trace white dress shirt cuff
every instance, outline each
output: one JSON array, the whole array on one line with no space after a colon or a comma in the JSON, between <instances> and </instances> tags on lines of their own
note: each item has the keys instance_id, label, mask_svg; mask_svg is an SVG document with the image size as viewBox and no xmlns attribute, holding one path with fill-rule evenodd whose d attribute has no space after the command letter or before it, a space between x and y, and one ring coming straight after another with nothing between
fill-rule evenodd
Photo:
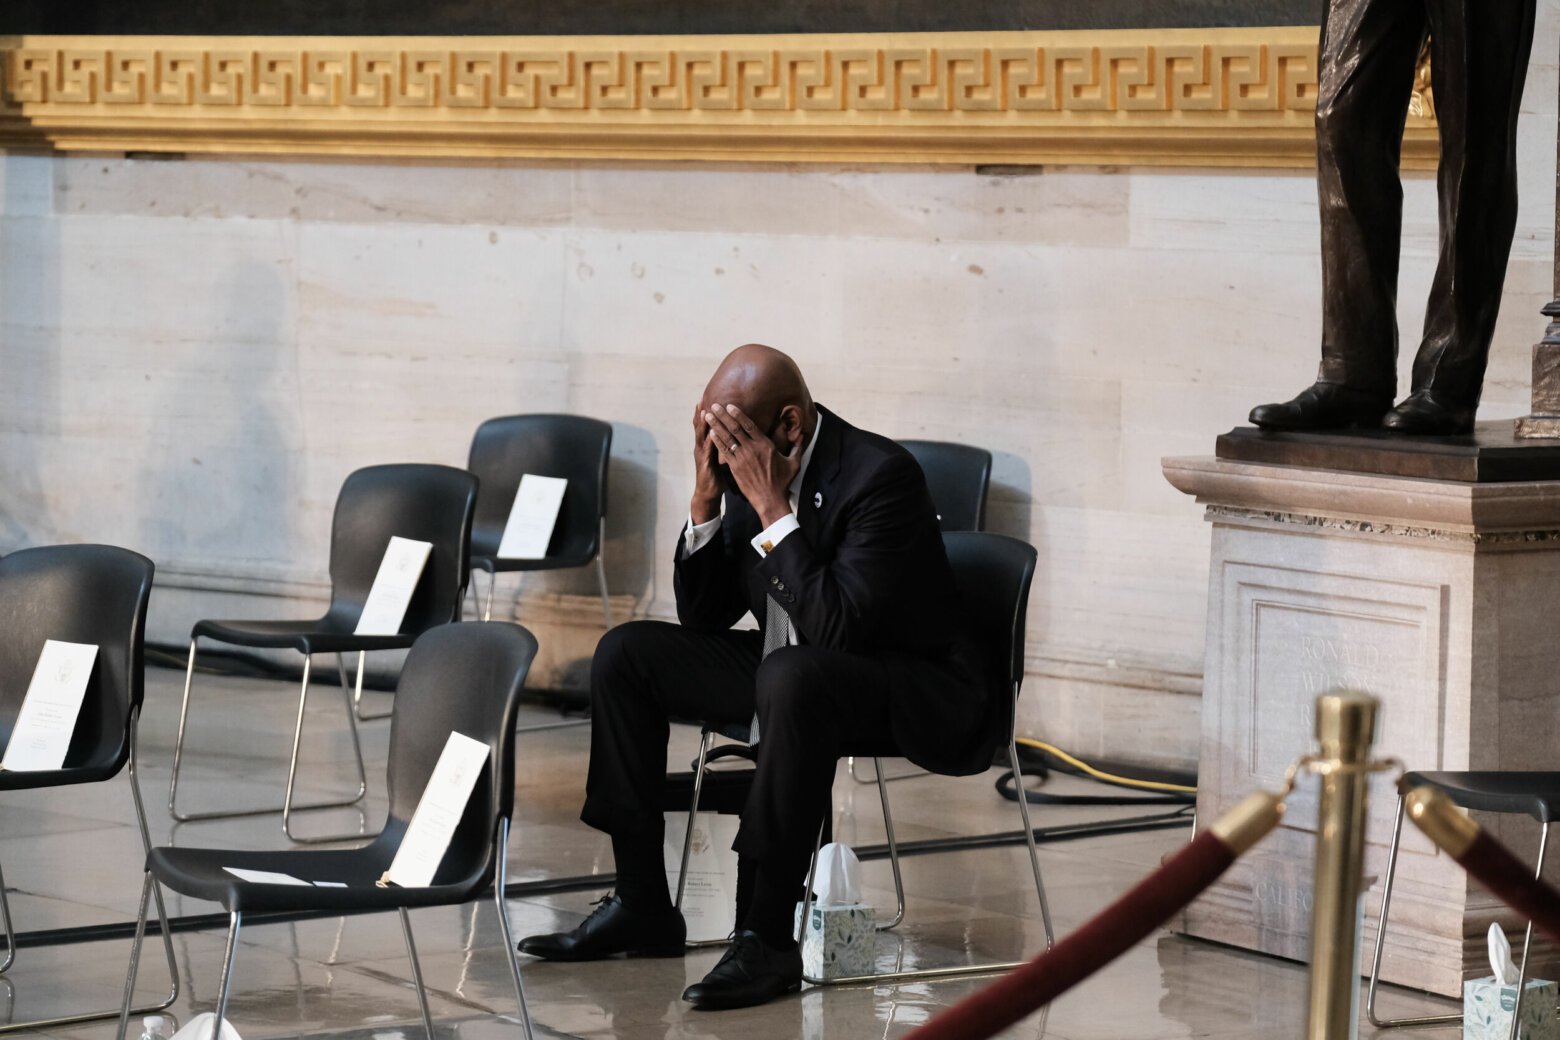
<instances>
[{"instance_id":1,"label":"white dress shirt cuff","mask_svg":"<svg viewBox=\"0 0 1560 1040\"><path fill-rule=\"evenodd\" d=\"M705 523L696 525L693 523L690 515L684 534L683 550L682 559L686 559L711 541L720 529L722 517L718 515Z\"/></svg>"},{"instance_id":2,"label":"white dress shirt cuff","mask_svg":"<svg viewBox=\"0 0 1560 1040\"><path fill-rule=\"evenodd\" d=\"M786 514L767 528L751 539L752 547L762 556L766 556L787 536L798 529L800 525L795 514L791 512Z\"/></svg>"}]
</instances>

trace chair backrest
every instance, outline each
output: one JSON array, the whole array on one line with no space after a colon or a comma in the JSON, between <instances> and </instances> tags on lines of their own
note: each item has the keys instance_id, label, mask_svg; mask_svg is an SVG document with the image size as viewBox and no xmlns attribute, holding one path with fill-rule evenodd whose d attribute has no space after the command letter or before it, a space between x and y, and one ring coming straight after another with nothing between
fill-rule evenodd
<instances>
[{"instance_id":1,"label":"chair backrest","mask_svg":"<svg viewBox=\"0 0 1560 1040\"><path fill-rule=\"evenodd\" d=\"M992 461L991 453L981 448L950 442L919 440L901 440L900 444L910 452L922 469L943 531L979 531L983 529Z\"/></svg>"},{"instance_id":2,"label":"chair backrest","mask_svg":"<svg viewBox=\"0 0 1560 1040\"><path fill-rule=\"evenodd\" d=\"M513 811L515 726L522 687L538 646L530 631L510 622L468 622L438 626L423 633L413 644L402 667L393 706L389 744L387 778L389 809L385 830L375 842L390 851L397 847L452 731L489 745L488 765L476 785L435 880L435 885L473 880L476 873L490 871L494 830L499 820L510 816Z\"/></svg>"},{"instance_id":3,"label":"chair backrest","mask_svg":"<svg viewBox=\"0 0 1560 1040\"><path fill-rule=\"evenodd\" d=\"M142 704L144 623L154 571L153 562L138 553L114 546L82 544L23 549L0 558L0 748L7 744L46 639L97 645L98 650L65 762L70 782L108 779L122 768L130 752L128 725L131 713ZM38 773L39 782L60 783L60 774Z\"/></svg>"},{"instance_id":4,"label":"chair backrest","mask_svg":"<svg viewBox=\"0 0 1560 1040\"><path fill-rule=\"evenodd\" d=\"M408 635L458 619L468 577L467 555L477 492L477 480L468 471L425 463L370 466L351 473L344 482L336 503L330 549L332 600L328 616L355 626L392 536L430 542L433 546L418 585L406 611L400 631Z\"/></svg>"},{"instance_id":5,"label":"chair backrest","mask_svg":"<svg viewBox=\"0 0 1560 1040\"><path fill-rule=\"evenodd\" d=\"M1024 674L1025 627L1027 603L1038 557L1034 547L1020 540L989 532L946 532L943 539L961 601L967 630L975 639L993 688L987 715L988 733L999 734L1005 742L1013 722L1013 700Z\"/></svg>"},{"instance_id":6,"label":"chair backrest","mask_svg":"<svg viewBox=\"0 0 1560 1040\"><path fill-rule=\"evenodd\" d=\"M565 414L530 414L493 418L481 424L474 435L467 467L482 481L470 548L474 557L495 557L522 476L527 473L569 480L547 555L579 566L592 560L600 550L600 523L607 509L607 477L612 435L611 424L597 419Z\"/></svg>"}]
</instances>

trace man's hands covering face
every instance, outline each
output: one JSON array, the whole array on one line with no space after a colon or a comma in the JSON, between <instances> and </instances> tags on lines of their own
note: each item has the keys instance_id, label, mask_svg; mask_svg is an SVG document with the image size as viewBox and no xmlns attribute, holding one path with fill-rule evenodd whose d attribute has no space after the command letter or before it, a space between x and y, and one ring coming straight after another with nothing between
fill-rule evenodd
<instances>
[{"instance_id":1,"label":"man's hands covering face","mask_svg":"<svg viewBox=\"0 0 1560 1040\"><path fill-rule=\"evenodd\" d=\"M705 466L710 472L710 481L715 484L713 459L728 466L737 486L767 528L790 511L786 490L800 469L801 453L800 444L792 445L788 454L781 454L767 436L737 406L712 403L709 409L696 416L696 429L701 420L705 428L705 449L698 461L696 485L703 488Z\"/></svg>"},{"instance_id":2,"label":"man's hands covering face","mask_svg":"<svg viewBox=\"0 0 1560 1040\"><path fill-rule=\"evenodd\" d=\"M690 508L690 518L695 525L705 523L719 515L722 487L717 467L717 454L710 436L710 428L701 405L696 405L693 416L694 436L693 452L695 465L695 487Z\"/></svg>"}]
</instances>

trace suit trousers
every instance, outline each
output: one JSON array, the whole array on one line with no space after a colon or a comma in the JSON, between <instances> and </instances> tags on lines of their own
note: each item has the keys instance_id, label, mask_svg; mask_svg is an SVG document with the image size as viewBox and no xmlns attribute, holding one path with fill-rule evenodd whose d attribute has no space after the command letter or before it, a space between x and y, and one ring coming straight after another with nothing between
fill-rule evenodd
<instances>
[{"instance_id":1,"label":"suit trousers","mask_svg":"<svg viewBox=\"0 0 1560 1040\"><path fill-rule=\"evenodd\" d=\"M845 754L894 754L888 703L893 693L885 669L871 657L806 645L782 647L761 661L762 634L750 631L703 633L665 622L637 621L611 628L598 644L592 667L592 737L583 822L617 837L661 843L664 837L663 801L670 719L746 726L757 711L762 739L756 747L756 771L734 848L764 867L801 878L831 804L831 790L838 759Z\"/></svg>"},{"instance_id":2,"label":"suit trousers","mask_svg":"<svg viewBox=\"0 0 1560 1040\"><path fill-rule=\"evenodd\" d=\"M1398 171L1403 129L1419 54L1429 33L1433 95L1442 149L1438 172L1439 256L1412 376L1413 390L1433 390L1446 404L1477 405L1494 329L1517 212L1516 120L1534 31L1535 0L1327 0L1320 47L1320 77L1316 118L1323 294L1323 340L1319 379L1391 395L1395 390L1397 349L1396 300L1402 215L1402 190Z\"/></svg>"}]
</instances>

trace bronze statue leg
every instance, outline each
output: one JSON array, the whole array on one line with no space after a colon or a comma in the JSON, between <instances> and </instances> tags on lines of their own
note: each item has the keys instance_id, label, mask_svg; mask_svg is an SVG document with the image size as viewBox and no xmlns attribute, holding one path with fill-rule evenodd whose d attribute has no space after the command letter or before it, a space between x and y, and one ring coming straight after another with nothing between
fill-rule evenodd
<instances>
[{"instance_id":1,"label":"bronze statue leg","mask_svg":"<svg viewBox=\"0 0 1560 1040\"><path fill-rule=\"evenodd\" d=\"M1477 406L1497 316L1517 213L1516 121L1534 32L1535 0L1429 0L1432 84L1441 144L1438 184L1440 222L1438 264L1428 303L1423 337L1413 368L1413 390L1432 390L1437 400L1465 407Z\"/></svg>"},{"instance_id":2,"label":"bronze statue leg","mask_svg":"<svg viewBox=\"0 0 1560 1040\"><path fill-rule=\"evenodd\" d=\"M1395 317L1402 202L1398 172L1402 134L1413 83L1414 68L1428 25L1423 4L1401 0L1328 0L1321 39L1319 92L1316 119L1323 292L1323 342L1319 381L1391 396L1396 386L1397 327Z\"/></svg>"}]
</instances>

